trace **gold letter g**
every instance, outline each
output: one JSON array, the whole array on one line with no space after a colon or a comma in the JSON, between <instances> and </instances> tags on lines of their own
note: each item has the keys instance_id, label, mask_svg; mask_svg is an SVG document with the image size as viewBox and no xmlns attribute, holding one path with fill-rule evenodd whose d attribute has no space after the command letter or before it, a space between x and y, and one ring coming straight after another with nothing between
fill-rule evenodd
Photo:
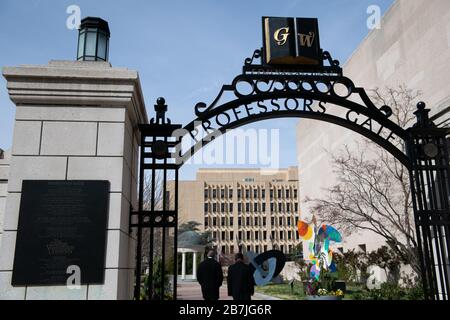
<instances>
[{"instance_id":1,"label":"gold letter g","mask_svg":"<svg viewBox=\"0 0 450 320\"><path fill-rule=\"evenodd\" d=\"M285 44L289 35L289 27L278 28L274 33L274 38L277 44L277 45L281 46Z\"/></svg>"}]
</instances>

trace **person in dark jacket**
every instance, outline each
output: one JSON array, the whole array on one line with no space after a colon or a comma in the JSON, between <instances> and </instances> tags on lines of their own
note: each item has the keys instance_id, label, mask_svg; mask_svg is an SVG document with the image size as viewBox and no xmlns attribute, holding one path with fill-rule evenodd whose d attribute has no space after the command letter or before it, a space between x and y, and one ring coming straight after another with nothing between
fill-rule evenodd
<instances>
[{"instance_id":1,"label":"person in dark jacket","mask_svg":"<svg viewBox=\"0 0 450 320\"><path fill-rule=\"evenodd\" d=\"M228 286L228 295L233 297L233 300L251 300L251 297L254 293L254 281L252 269L248 265L244 263L244 258L242 253L237 253L235 256L235 263L228 268L227 284Z\"/></svg>"},{"instance_id":2,"label":"person in dark jacket","mask_svg":"<svg viewBox=\"0 0 450 320\"><path fill-rule=\"evenodd\" d=\"M207 258L199 264L197 271L197 279L201 286L203 296L204 300L218 300L220 296L219 291L221 285L223 281L223 275L221 266L219 262L214 259L215 253L212 249L207 254Z\"/></svg>"}]
</instances>

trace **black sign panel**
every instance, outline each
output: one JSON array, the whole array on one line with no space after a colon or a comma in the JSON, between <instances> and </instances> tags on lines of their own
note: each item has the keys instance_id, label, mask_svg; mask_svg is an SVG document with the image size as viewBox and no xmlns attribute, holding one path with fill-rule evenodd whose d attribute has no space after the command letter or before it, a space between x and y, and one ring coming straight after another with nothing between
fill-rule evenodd
<instances>
[{"instance_id":1,"label":"black sign panel","mask_svg":"<svg viewBox=\"0 0 450 320\"><path fill-rule=\"evenodd\" d=\"M81 284L97 284L104 283L104 276L107 223L110 185L109 181L57 181L23 180L21 199L12 281L12 285L65 285L71 273L67 273L69 266L78 266L81 272Z\"/></svg>"},{"instance_id":2,"label":"black sign panel","mask_svg":"<svg viewBox=\"0 0 450 320\"><path fill-rule=\"evenodd\" d=\"M281 65L322 65L323 63L321 55L319 37L318 22L316 18L292 18L270 17L263 17L263 34L264 60L266 64Z\"/></svg>"},{"instance_id":3,"label":"black sign panel","mask_svg":"<svg viewBox=\"0 0 450 320\"><path fill-rule=\"evenodd\" d=\"M296 55L295 30L295 23L293 18L265 17L263 19L263 37L266 61L269 64L288 64L293 63Z\"/></svg>"},{"instance_id":4,"label":"black sign panel","mask_svg":"<svg viewBox=\"0 0 450 320\"><path fill-rule=\"evenodd\" d=\"M318 22L316 18L297 18L296 21L297 43L297 59L298 63L305 64L321 64L322 60L320 56L320 46L319 39Z\"/></svg>"}]
</instances>

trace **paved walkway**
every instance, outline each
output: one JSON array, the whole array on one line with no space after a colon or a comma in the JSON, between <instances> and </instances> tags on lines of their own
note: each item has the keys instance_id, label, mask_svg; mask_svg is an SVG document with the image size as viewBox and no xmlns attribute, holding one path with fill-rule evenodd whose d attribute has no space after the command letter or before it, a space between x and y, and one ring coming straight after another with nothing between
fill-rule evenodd
<instances>
[{"instance_id":1,"label":"paved walkway","mask_svg":"<svg viewBox=\"0 0 450 320\"><path fill-rule=\"evenodd\" d=\"M200 286L198 282L194 281L180 281L180 279L177 283L177 296L178 300L203 300ZM252 297L253 300L281 300L272 296L264 295L259 293L255 293ZM232 300L232 297L227 296L227 288L225 282L220 288L220 300Z\"/></svg>"}]
</instances>

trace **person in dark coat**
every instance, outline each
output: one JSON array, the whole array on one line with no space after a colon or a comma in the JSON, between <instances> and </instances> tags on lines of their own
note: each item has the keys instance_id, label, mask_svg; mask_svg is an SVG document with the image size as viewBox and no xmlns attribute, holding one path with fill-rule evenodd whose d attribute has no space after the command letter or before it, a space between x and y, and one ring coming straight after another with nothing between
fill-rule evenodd
<instances>
[{"instance_id":1,"label":"person in dark coat","mask_svg":"<svg viewBox=\"0 0 450 320\"><path fill-rule=\"evenodd\" d=\"M251 300L251 297L254 293L254 282L253 273L252 269L248 265L244 263L244 258L242 253L237 253L235 256L235 263L228 268L227 284L228 286L228 295L233 297L233 300Z\"/></svg>"},{"instance_id":2,"label":"person in dark coat","mask_svg":"<svg viewBox=\"0 0 450 320\"><path fill-rule=\"evenodd\" d=\"M218 300L220 296L219 291L221 284L222 286L223 278L222 268L219 262L214 259L215 253L212 249L207 254L207 258L199 264L197 271L197 279L201 286L203 296L204 300Z\"/></svg>"}]
</instances>

